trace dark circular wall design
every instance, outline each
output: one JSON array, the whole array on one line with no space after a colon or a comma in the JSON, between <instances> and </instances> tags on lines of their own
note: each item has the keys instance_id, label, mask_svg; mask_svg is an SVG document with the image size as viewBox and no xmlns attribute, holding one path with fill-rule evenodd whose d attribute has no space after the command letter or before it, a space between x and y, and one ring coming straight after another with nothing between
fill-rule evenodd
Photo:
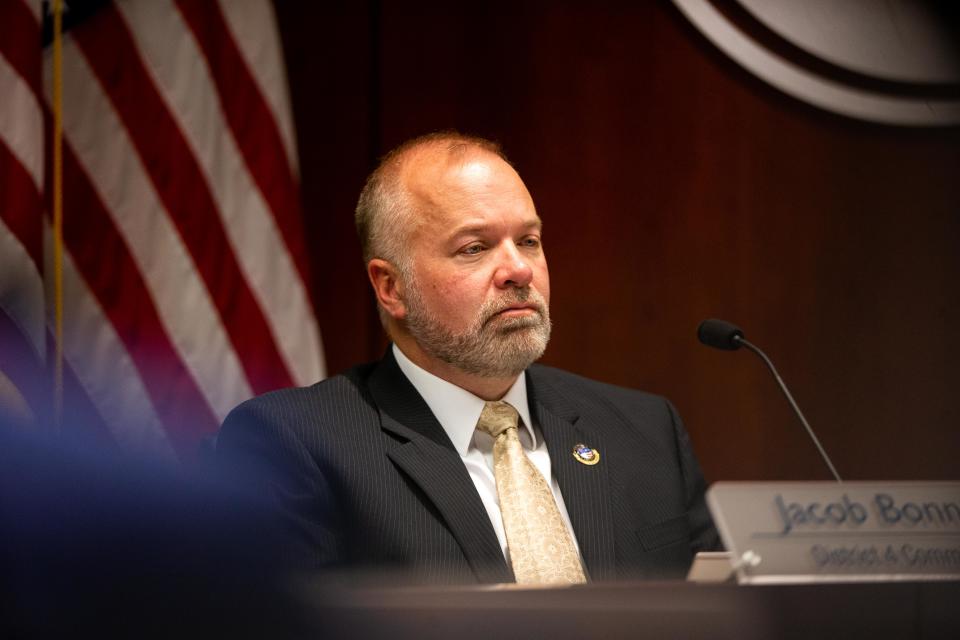
<instances>
[{"instance_id":1,"label":"dark circular wall design","mask_svg":"<svg viewBox=\"0 0 960 640\"><path fill-rule=\"evenodd\" d=\"M950 2L891 0L880 2L873 0L806 0L673 0L675 5L706 38L745 69L781 91L817 107L857 119L900 126L946 126L960 124L960 5Z\"/></svg>"}]
</instances>

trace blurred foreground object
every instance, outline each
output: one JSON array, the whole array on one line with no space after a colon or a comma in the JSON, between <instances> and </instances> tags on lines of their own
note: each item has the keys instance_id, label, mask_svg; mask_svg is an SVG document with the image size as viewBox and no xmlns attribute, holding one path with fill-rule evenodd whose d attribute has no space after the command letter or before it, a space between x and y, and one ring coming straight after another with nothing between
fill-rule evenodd
<instances>
[{"instance_id":1,"label":"blurred foreground object","mask_svg":"<svg viewBox=\"0 0 960 640\"><path fill-rule=\"evenodd\" d=\"M211 479L189 479L176 475L174 469L115 454L69 451L0 421L0 636L7 638L65 637L211 637L273 637L291 634L298 619L287 597L286 574L276 554L278 535L270 509L238 496Z\"/></svg>"}]
</instances>

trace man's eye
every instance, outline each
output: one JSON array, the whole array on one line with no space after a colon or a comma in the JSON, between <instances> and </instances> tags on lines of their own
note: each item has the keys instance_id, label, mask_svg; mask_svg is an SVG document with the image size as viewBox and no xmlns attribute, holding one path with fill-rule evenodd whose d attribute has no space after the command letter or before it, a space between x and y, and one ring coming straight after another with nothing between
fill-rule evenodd
<instances>
[{"instance_id":1,"label":"man's eye","mask_svg":"<svg viewBox=\"0 0 960 640\"><path fill-rule=\"evenodd\" d=\"M461 250L461 253L467 255L477 255L483 251L483 246L479 244L473 244L469 245Z\"/></svg>"},{"instance_id":2,"label":"man's eye","mask_svg":"<svg viewBox=\"0 0 960 640\"><path fill-rule=\"evenodd\" d=\"M520 244L525 247L536 248L540 246L541 242L539 238L531 236L523 239Z\"/></svg>"}]
</instances>

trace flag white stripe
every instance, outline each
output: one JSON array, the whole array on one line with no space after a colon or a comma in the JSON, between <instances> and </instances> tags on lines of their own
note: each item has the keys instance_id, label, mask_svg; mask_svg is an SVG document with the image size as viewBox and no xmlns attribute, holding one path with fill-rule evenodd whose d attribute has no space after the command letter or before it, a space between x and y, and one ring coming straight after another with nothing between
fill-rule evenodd
<instances>
[{"instance_id":1,"label":"flag white stripe","mask_svg":"<svg viewBox=\"0 0 960 640\"><path fill-rule=\"evenodd\" d=\"M28 340L40 362L44 362L46 350L44 298L43 281L35 263L20 240L0 218L0 305ZM0 55L0 87L4 87L3 105L0 109L0 143L5 146L30 177L39 195L43 191L43 121L37 99L30 87L4 56ZM8 202L0 202L0 206L9 206Z\"/></svg>"},{"instance_id":2,"label":"flag white stripe","mask_svg":"<svg viewBox=\"0 0 960 640\"><path fill-rule=\"evenodd\" d=\"M205 59L188 26L169 1L138 0L118 5L132 33L150 74L198 162L216 203L230 243L246 279L264 315L282 357L297 385L311 384L323 376L319 333L305 287L268 206L249 172L225 119L209 67L194 61ZM242 13L245 4L236 6L231 13Z\"/></svg>"},{"instance_id":3,"label":"flag white stripe","mask_svg":"<svg viewBox=\"0 0 960 640\"><path fill-rule=\"evenodd\" d=\"M0 306L29 341L40 363L45 361L45 304L43 282L32 259L18 239L0 217Z\"/></svg>"},{"instance_id":4,"label":"flag white stripe","mask_svg":"<svg viewBox=\"0 0 960 640\"><path fill-rule=\"evenodd\" d=\"M43 126L42 113L36 97L28 84L10 64L4 56L0 55L0 85L3 89L2 106L0 106L0 137L30 175L39 193L43 193Z\"/></svg>"},{"instance_id":5,"label":"flag white stripe","mask_svg":"<svg viewBox=\"0 0 960 640\"><path fill-rule=\"evenodd\" d=\"M72 38L64 39L64 94L65 98L64 123L65 135L110 214L115 226L126 242L145 282L161 321L178 355L192 375L215 415L222 420L234 406L253 394L218 313L189 253L166 211L110 101Z\"/></svg>"},{"instance_id":6,"label":"flag white stripe","mask_svg":"<svg viewBox=\"0 0 960 640\"><path fill-rule=\"evenodd\" d=\"M176 456L162 424L157 416L138 369L99 304L78 272L69 253L65 250L63 264L64 300L64 355L88 396L95 405L119 445L128 450L156 455L163 459L175 460ZM45 235L46 269L52 269L52 235L48 226ZM51 291L47 306L52 312L53 304Z\"/></svg>"},{"instance_id":7,"label":"flag white stripe","mask_svg":"<svg viewBox=\"0 0 960 640\"><path fill-rule=\"evenodd\" d=\"M222 13L237 45L270 109L278 128L283 142L291 172L295 177L299 176L296 142L286 74L277 71L285 69L283 54L276 17L272 4L266 0L248 0L242 3L231 0L220 0Z\"/></svg>"},{"instance_id":8,"label":"flag white stripe","mask_svg":"<svg viewBox=\"0 0 960 640\"><path fill-rule=\"evenodd\" d=\"M43 0L33 0L31 1L26 1L25 3L28 8L33 16L39 28L41 20L42 14L42 8Z\"/></svg>"}]
</instances>

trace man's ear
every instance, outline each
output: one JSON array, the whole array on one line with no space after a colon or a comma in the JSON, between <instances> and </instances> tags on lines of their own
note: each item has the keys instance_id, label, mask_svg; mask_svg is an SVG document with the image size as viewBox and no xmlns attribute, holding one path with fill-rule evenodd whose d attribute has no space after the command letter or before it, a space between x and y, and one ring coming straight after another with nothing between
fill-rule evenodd
<instances>
[{"instance_id":1,"label":"man's ear","mask_svg":"<svg viewBox=\"0 0 960 640\"><path fill-rule=\"evenodd\" d=\"M406 314L406 308L402 298L403 294L403 285L399 277L399 272L393 264L383 259L375 258L369 261L367 265L367 273L377 299L380 305L390 317L396 320L402 320Z\"/></svg>"}]
</instances>

